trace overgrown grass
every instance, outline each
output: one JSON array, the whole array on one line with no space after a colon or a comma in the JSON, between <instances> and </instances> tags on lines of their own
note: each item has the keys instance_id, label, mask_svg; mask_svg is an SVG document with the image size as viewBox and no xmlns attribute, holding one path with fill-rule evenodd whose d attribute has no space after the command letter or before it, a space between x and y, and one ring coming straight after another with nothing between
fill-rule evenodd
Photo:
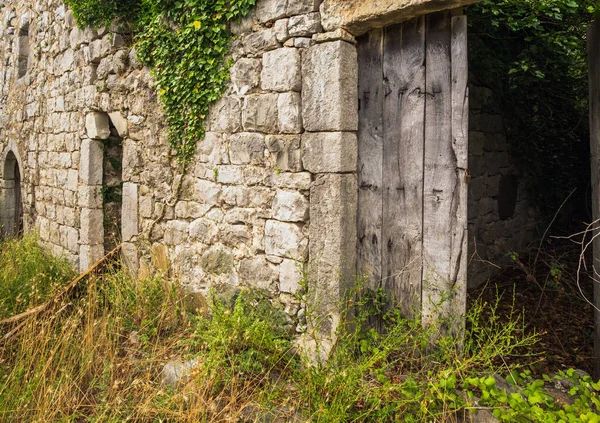
<instances>
[{"instance_id":1,"label":"overgrown grass","mask_svg":"<svg viewBox=\"0 0 600 423\"><path fill-rule=\"evenodd\" d=\"M489 407L497 407L504 421L555 421L528 419L534 407L525 400L514 407L509 402L515 400L494 387L489 375L514 370L502 364L502 359L534 343L536 336L525 332L518 314L508 324L500 323L494 306L479 302L470 310L464 345L451 338L439 338L434 349L429 341L437 337L437 329L403 318L394 309L382 315L385 329L382 335L364 325L371 317L373 296L358 287L352 298L352 320L345 323L328 362L315 366L298 352L286 315L260 291L240 290L230 297L214 293L207 303L201 295L184 294L173 282L156 277L137 282L117 267L85 282L46 313L30 318L22 329L0 350L0 421L89 422L153 421L194 422L274 421L349 422L404 422L455 421L460 411L473 406L476 395ZM186 369L176 386L163 384L163 365L175 359ZM587 412L597 393L589 385L581 391L584 405L569 411L573 414ZM32 240L11 243L15 249L30 249ZM534 395L539 395L527 380L514 378ZM545 409L565 412L548 403ZM3 334L12 328L0 328ZM42 255L39 260L52 260Z\"/></svg>"},{"instance_id":2,"label":"overgrown grass","mask_svg":"<svg viewBox=\"0 0 600 423\"><path fill-rule=\"evenodd\" d=\"M37 236L30 234L19 240L15 239L6 240L0 243L0 320L22 312L28 308L42 302L60 287L67 284L74 277L75 272L66 260L54 257L38 244Z\"/></svg>"}]
</instances>

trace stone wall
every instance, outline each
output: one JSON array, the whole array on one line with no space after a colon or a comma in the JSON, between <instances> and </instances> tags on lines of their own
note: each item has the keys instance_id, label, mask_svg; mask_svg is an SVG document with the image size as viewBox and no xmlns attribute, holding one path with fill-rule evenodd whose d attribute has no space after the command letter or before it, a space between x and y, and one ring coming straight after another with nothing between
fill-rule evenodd
<instances>
[{"instance_id":1,"label":"stone wall","mask_svg":"<svg viewBox=\"0 0 600 423\"><path fill-rule=\"evenodd\" d=\"M498 271L498 266L508 264L509 260L508 253L514 251L523 251L536 237L536 217L540 214L528 198L530 180L520 169L511 155L507 140L502 111L491 89L470 84L470 93L469 169L471 174L468 209L469 227L469 286L475 286L487 281L489 277Z\"/></svg>"},{"instance_id":2,"label":"stone wall","mask_svg":"<svg viewBox=\"0 0 600 423\"><path fill-rule=\"evenodd\" d=\"M0 3L0 151L19 165L25 230L37 230L43 243L84 271L113 245L114 222L121 218L120 239L127 264L142 276L158 270L171 275L190 291L206 293L211 287L251 285L264 289L303 327L305 321L298 297L305 268L314 287L311 298L329 319L325 327L335 327L336 319L329 306L344 294L344 281L352 281L355 270L357 186L357 62L354 36L340 28L323 29L318 0L260 0L251 15L230 29L238 36L232 47L231 83L225 95L210 108L205 139L199 142L189 172L182 177L181 168L168 145L166 124L148 69L141 66L125 35L116 28L78 29L69 10L58 0L30 2L13 0ZM500 246L497 236L529 221L527 205L518 199L514 217L498 221L495 205L502 191L510 192L502 178L513 173L507 157L500 116L487 108L485 90L474 89L472 117L471 233L473 238L490 247L479 255L490 258L492 249ZM3 196L14 183L9 174L1 175Z\"/></svg>"},{"instance_id":3,"label":"stone wall","mask_svg":"<svg viewBox=\"0 0 600 423\"><path fill-rule=\"evenodd\" d=\"M264 289L302 322L298 297L303 267L312 262L310 273L326 283L314 293L321 297L339 298L343 291L339 278L354 271L356 195L357 64L353 37L342 30L327 33L322 30L318 0L260 0L252 15L230 29L238 36L232 47L231 87L209 112L206 138L199 142L189 171L184 177L167 141L167 129L148 69L141 66L125 35L116 28L78 29L69 9L58 0L32 2L12 1L1 2L0 45L0 152L14 152L21 172L25 230L37 230L43 243L84 271L112 244L105 236L114 232L114 216L122 220L120 235L127 264L142 275L158 270L168 273L190 290L202 292L221 285L253 285ZM114 148L122 169L106 172ZM108 192L118 195L119 199L107 199ZM113 209L122 203L120 217Z\"/></svg>"}]
</instances>

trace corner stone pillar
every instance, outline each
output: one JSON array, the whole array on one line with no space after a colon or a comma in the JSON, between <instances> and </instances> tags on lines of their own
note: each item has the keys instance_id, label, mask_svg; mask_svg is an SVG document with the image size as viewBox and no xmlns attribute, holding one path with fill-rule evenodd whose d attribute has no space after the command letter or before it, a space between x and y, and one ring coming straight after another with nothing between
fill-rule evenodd
<instances>
[{"instance_id":1,"label":"corner stone pillar","mask_svg":"<svg viewBox=\"0 0 600 423\"><path fill-rule=\"evenodd\" d=\"M337 307L355 278L356 247L357 183L356 171L357 163L358 98L357 93L358 74L356 47L348 42L338 40L314 45L303 54L302 69L302 96L303 118L306 132L302 136L302 152L304 167L316 176L310 190L309 276L314 285L310 298L318 315L323 316L325 321L320 322L320 331L324 338L321 353L328 353L329 343L333 341L339 318Z\"/></svg>"}]
</instances>

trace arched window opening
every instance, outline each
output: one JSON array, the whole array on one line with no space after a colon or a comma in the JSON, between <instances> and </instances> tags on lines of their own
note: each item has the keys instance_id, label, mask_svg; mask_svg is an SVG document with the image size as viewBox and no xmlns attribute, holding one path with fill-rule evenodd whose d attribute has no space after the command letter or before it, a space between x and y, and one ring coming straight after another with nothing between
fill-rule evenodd
<instances>
[{"instance_id":1,"label":"arched window opening","mask_svg":"<svg viewBox=\"0 0 600 423\"><path fill-rule=\"evenodd\" d=\"M17 50L18 55L17 60L17 72L18 78L22 78L27 73L29 66L29 55L30 51L29 40L29 23L26 23L20 28L18 33Z\"/></svg>"},{"instance_id":2,"label":"arched window opening","mask_svg":"<svg viewBox=\"0 0 600 423\"><path fill-rule=\"evenodd\" d=\"M3 238L17 236L23 232L23 215L21 187L21 173L18 162L14 153L11 150L7 155L3 165L3 171L0 210L1 234Z\"/></svg>"}]
</instances>

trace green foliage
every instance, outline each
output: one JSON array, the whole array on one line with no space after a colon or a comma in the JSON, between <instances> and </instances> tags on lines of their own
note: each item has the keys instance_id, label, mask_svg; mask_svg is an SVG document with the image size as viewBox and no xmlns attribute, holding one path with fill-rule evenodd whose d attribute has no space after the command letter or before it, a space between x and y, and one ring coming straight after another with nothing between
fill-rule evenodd
<instances>
[{"instance_id":1,"label":"green foliage","mask_svg":"<svg viewBox=\"0 0 600 423\"><path fill-rule=\"evenodd\" d=\"M409 422L442 421L468 405L467 396L459 392L465 381L482 373L500 373L504 366L497 364L499 359L523 354L520 350L535 343L538 336L524 332L522 316L515 313L507 324L500 322L497 303L489 305L477 300L467 315L468 326L464 336L464 345L455 337L443 335L444 321L425 328L418 319L404 319L397 309L391 308L383 291L373 292L359 288L352 302L354 312L351 319L343 325L333 353L328 362L315 368L311 368L299 387L312 413L310 421L321 422L365 421L396 421ZM375 315L381 316L383 331L379 332L364 326ZM432 348L431 341L436 340Z\"/></svg>"},{"instance_id":2,"label":"green foliage","mask_svg":"<svg viewBox=\"0 0 600 423\"><path fill-rule=\"evenodd\" d=\"M534 193L546 211L554 212L573 189L577 186L580 204L584 202L585 188L589 181L589 146L586 31L595 14L600 8L598 0L485 0L468 8L470 27L470 61L471 69L479 82L492 88L496 95L501 96L508 138L524 172L535 176L537 180Z\"/></svg>"},{"instance_id":3,"label":"green foliage","mask_svg":"<svg viewBox=\"0 0 600 423\"><path fill-rule=\"evenodd\" d=\"M213 295L210 316L199 317L191 344L202 364L199 370L213 385L213 389L221 389L242 376L246 379L255 380L256 386L264 384L264 379L272 373L280 374L295 367L292 363L294 359L291 353L291 334L285 329L287 325L284 312L272 306L268 298L257 291L243 290L235 298L232 305Z\"/></svg>"},{"instance_id":4,"label":"green foliage","mask_svg":"<svg viewBox=\"0 0 600 423\"><path fill-rule=\"evenodd\" d=\"M545 376L543 380L532 379L530 371L512 372L507 380L512 385L510 390L497 387L495 378L490 376L467 378L464 383L463 389L470 393L470 398L474 397L473 390L481 396L479 401L480 406L493 408L493 415L502 422L538 422L542 423L569 422L600 422L600 383L594 383L589 376L581 377L572 368L565 372L561 372L552 378ZM568 393L575 398L573 404L559 404L544 390L545 384L563 383L567 380L571 386Z\"/></svg>"},{"instance_id":5,"label":"green foliage","mask_svg":"<svg viewBox=\"0 0 600 423\"><path fill-rule=\"evenodd\" d=\"M169 142L181 162L187 166L194 152L197 141L205 136L204 121L208 113L209 106L221 97L224 92L229 75L229 62L224 59L230 50L231 36L228 31L228 24L245 16L254 4L255 0L135 0L124 2L120 0L68 0L68 4L73 8L75 17L80 25L102 25L109 21L129 21L134 28L137 51L141 61L152 69L161 102L166 113L169 127Z\"/></svg>"},{"instance_id":6,"label":"green foliage","mask_svg":"<svg viewBox=\"0 0 600 423\"><path fill-rule=\"evenodd\" d=\"M67 284L75 276L75 272L65 259L55 257L38 243L37 237L31 233L20 239L9 239L0 242L0 319L6 318L24 311L30 307L40 304L61 287Z\"/></svg>"},{"instance_id":7,"label":"green foliage","mask_svg":"<svg viewBox=\"0 0 600 423\"><path fill-rule=\"evenodd\" d=\"M63 422L171 421L175 422L293 420L317 422L403 422L452 421L464 410L487 406L499 420L509 422L598 422L599 384L570 370L554 378L534 381L528 371L500 364L536 341L536 336L525 332L521 314L513 313L507 323L500 323L497 304L475 303L468 314L464 341L439 334L442 324L423 327L419 319L405 319L389 303L383 291L373 292L358 287L341 311L344 318L329 360L317 365L294 348L292 325L279 305L261 291L247 289L213 292L209 313L201 294L184 294L176 283L155 276L138 281L117 267L82 282L72 296L62 298L50 311L32 317L0 352L0 420ZM192 364L176 388L160 384L162 366L175 358ZM552 402L544 388L558 381L568 386L575 403L568 405ZM508 379L513 386L510 393L498 387L493 374L512 371ZM374 315L379 316L384 328L380 333L367 325ZM36 247L26 241L14 241L13 249ZM0 261L0 274L4 275L5 261ZM309 292L309 282L302 282Z\"/></svg>"},{"instance_id":8,"label":"green foliage","mask_svg":"<svg viewBox=\"0 0 600 423\"><path fill-rule=\"evenodd\" d=\"M141 0L120 0L116 1L98 0L65 0L65 2L73 11L73 15L80 27L90 26L95 27L107 26L116 21L134 22L137 14L140 8Z\"/></svg>"}]
</instances>

